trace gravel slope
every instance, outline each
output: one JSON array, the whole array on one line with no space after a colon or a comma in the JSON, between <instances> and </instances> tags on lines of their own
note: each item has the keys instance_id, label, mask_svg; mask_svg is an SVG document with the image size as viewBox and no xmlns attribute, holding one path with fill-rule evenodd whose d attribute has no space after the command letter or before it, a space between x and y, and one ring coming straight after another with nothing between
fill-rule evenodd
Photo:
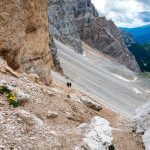
<instances>
[{"instance_id":1,"label":"gravel slope","mask_svg":"<svg viewBox=\"0 0 150 150\"><path fill-rule=\"evenodd\" d=\"M58 53L62 67L63 67L65 75L69 76L72 81L89 93L93 95L99 99L99 102L116 110L116 111L125 113L131 116L132 117L135 111L135 109L142 105L142 104L147 102L146 98L145 97L144 89L139 86L136 82L136 75L132 72L123 66L119 64L112 59L94 51L95 50L91 51L89 47L85 45L86 50L84 55L80 55L76 53L70 48L57 41L55 41L56 44L58 49ZM141 92L136 92L138 91L143 91Z\"/></svg>"}]
</instances>

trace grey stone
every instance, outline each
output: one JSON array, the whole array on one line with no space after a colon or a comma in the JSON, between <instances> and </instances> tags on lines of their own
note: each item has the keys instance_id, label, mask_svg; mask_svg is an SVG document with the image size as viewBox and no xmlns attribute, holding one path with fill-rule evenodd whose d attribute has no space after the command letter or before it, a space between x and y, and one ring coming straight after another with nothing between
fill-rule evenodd
<instances>
[{"instance_id":1,"label":"grey stone","mask_svg":"<svg viewBox=\"0 0 150 150\"><path fill-rule=\"evenodd\" d=\"M81 102L83 103L88 107L93 109L97 111L100 111L102 108L99 104L93 101L87 97L81 97Z\"/></svg>"},{"instance_id":2,"label":"grey stone","mask_svg":"<svg viewBox=\"0 0 150 150\"><path fill-rule=\"evenodd\" d=\"M48 111L47 118L50 118L48 119L53 118L57 118L58 114L58 113L50 111Z\"/></svg>"},{"instance_id":3,"label":"grey stone","mask_svg":"<svg viewBox=\"0 0 150 150\"><path fill-rule=\"evenodd\" d=\"M150 102L147 103L138 108L135 113L135 118L136 128L136 132L144 135L142 137L144 145L146 150L150 150Z\"/></svg>"}]
</instances>

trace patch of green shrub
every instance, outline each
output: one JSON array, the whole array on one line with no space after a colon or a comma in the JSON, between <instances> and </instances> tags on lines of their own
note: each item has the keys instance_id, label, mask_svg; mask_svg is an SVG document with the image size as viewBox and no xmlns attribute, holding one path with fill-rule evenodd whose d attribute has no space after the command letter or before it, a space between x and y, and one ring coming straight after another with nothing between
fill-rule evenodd
<instances>
[{"instance_id":1,"label":"patch of green shrub","mask_svg":"<svg viewBox=\"0 0 150 150\"><path fill-rule=\"evenodd\" d=\"M134 137L136 133L136 128L134 127L133 126L131 132Z\"/></svg>"},{"instance_id":2,"label":"patch of green shrub","mask_svg":"<svg viewBox=\"0 0 150 150\"><path fill-rule=\"evenodd\" d=\"M7 93L7 98L9 102L9 104L13 106L14 107L18 107L19 105L19 103L15 94L13 93L9 93L8 95Z\"/></svg>"},{"instance_id":3,"label":"patch of green shrub","mask_svg":"<svg viewBox=\"0 0 150 150\"><path fill-rule=\"evenodd\" d=\"M0 94L2 94L6 96L9 103L11 105L14 107L18 107L19 105L19 103L15 94L10 91L12 90L9 90L6 86L2 85L4 86L0 86Z\"/></svg>"},{"instance_id":4,"label":"patch of green shrub","mask_svg":"<svg viewBox=\"0 0 150 150\"><path fill-rule=\"evenodd\" d=\"M6 87L6 86L2 85L4 86L0 86L0 94L8 94L12 91L10 90Z\"/></svg>"},{"instance_id":5,"label":"patch of green shrub","mask_svg":"<svg viewBox=\"0 0 150 150\"><path fill-rule=\"evenodd\" d=\"M150 78L150 72L143 72L139 74L139 77L144 78Z\"/></svg>"}]
</instances>

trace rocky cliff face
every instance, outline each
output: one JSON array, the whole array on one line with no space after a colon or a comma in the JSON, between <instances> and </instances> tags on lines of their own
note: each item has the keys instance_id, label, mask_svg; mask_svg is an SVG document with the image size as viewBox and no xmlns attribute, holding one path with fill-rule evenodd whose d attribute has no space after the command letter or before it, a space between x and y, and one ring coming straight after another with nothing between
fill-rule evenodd
<instances>
[{"instance_id":1,"label":"rocky cliff face","mask_svg":"<svg viewBox=\"0 0 150 150\"><path fill-rule=\"evenodd\" d=\"M62 42L69 45L73 47L76 51L77 52L82 54L83 52L82 46L78 32L78 30L76 22L74 15L73 8L74 4L77 4L73 1L63 0L49 0L49 21L52 26L52 28L50 27L54 37L61 41Z\"/></svg>"},{"instance_id":2,"label":"rocky cliff face","mask_svg":"<svg viewBox=\"0 0 150 150\"><path fill-rule=\"evenodd\" d=\"M53 60L53 68L52 66L53 70L54 70L60 73L61 74L63 74L63 70L60 64L60 63L57 52L57 48L54 42L54 39L52 38L51 31L49 31L49 48L50 48Z\"/></svg>"},{"instance_id":3,"label":"rocky cliff face","mask_svg":"<svg viewBox=\"0 0 150 150\"><path fill-rule=\"evenodd\" d=\"M48 17L47 12L48 6L46 1L44 0L6 0L4 1L0 1L0 56L1 56L6 60L9 66L15 70L20 70L24 71L28 73L34 73L38 74L41 80L47 84L51 83L51 78L50 74L52 63L52 57L51 52L49 48L48 41L49 43L48 26Z\"/></svg>"},{"instance_id":4,"label":"rocky cliff face","mask_svg":"<svg viewBox=\"0 0 150 150\"><path fill-rule=\"evenodd\" d=\"M134 57L129 51L124 43L121 32L119 30L116 26L112 21L108 21L105 17L99 17L97 11L91 2L91 0L57 0L59 1L53 0L49 0L49 20L52 25L52 29L53 33L57 39L61 40L65 38L64 44L65 43L69 44L77 51L81 53L83 53L83 49L81 44L81 40L100 51L113 57L120 63L125 65L130 69L136 72L139 72L140 70L139 66L136 61ZM78 40L78 43L74 42Z\"/></svg>"},{"instance_id":5,"label":"rocky cliff face","mask_svg":"<svg viewBox=\"0 0 150 150\"><path fill-rule=\"evenodd\" d=\"M140 70L139 66L136 61L134 56L132 54L128 49L125 44L121 33L116 26L112 21L107 21L105 17L97 17L85 16L78 20L80 37L83 41L91 46L104 53L114 58L120 63L125 65L130 69L136 72L139 72Z\"/></svg>"}]
</instances>

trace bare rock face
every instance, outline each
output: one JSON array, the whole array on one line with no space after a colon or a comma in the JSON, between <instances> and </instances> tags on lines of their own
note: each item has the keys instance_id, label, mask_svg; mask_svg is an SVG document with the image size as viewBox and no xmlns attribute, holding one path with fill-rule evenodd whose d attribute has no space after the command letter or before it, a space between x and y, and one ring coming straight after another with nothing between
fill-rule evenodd
<instances>
[{"instance_id":1,"label":"bare rock face","mask_svg":"<svg viewBox=\"0 0 150 150\"><path fill-rule=\"evenodd\" d=\"M136 72L140 72L140 68L131 52L129 51L124 42L122 35L120 31L114 23L113 21L109 21L104 17L98 17L97 13L94 12L97 10L93 9L93 11L89 12L87 8L83 8L87 6L85 5L83 5L82 11L78 11L78 13L76 18L78 26L78 32L80 35L81 40L100 51L114 58L120 63L126 66L130 69ZM86 1L88 0L83 0ZM80 5L82 4L81 2Z\"/></svg>"},{"instance_id":2,"label":"bare rock face","mask_svg":"<svg viewBox=\"0 0 150 150\"><path fill-rule=\"evenodd\" d=\"M60 64L60 63L57 52L57 48L54 42L54 38L53 40L50 30L49 33L49 47L50 47L53 60L53 70L54 70L62 74L63 74L63 70Z\"/></svg>"},{"instance_id":3,"label":"bare rock face","mask_svg":"<svg viewBox=\"0 0 150 150\"><path fill-rule=\"evenodd\" d=\"M119 30L116 26L112 21L108 21L105 17L99 17L97 11L91 2L91 0L49 0L49 21L52 25L51 29L54 36L63 43L71 45L77 52L82 54L83 52L81 41L83 41L89 45L106 54L113 57L114 58L120 63L127 66L130 69L136 72L139 72L140 70L139 66L131 52L130 53L128 49L124 43L121 32Z\"/></svg>"},{"instance_id":4,"label":"bare rock face","mask_svg":"<svg viewBox=\"0 0 150 150\"><path fill-rule=\"evenodd\" d=\"M65 44L67 44L74 48L76 51L77 52L82 54L83 52L83 50L79 34L78 35L78 30L76 22L74 15L73 8L73 6L77 4L76 1L70 0L72 1L66 0L49 0L49 12L48 10L49 18L49 23L53 26L49 28L52 32L54 37Z\"/></svg>"},{"instance_id":5,"label":"bare rock face","mask_svg":"<svg viewBox=\"0 0 150 150\"><path fill-rule=\"evenodd\" d=\"M48 26L48 17L47 12L48 8L47 3L45 0L7 0L3 1L0 1L0 56L1 56L6 60L9 66L15 70L20 70L24 71L28 73L34 73L39 75L41 81L46 82L44 83L48 84L51 82L51 78L50 73L52 65L52 57L51 52L49 48L48 41L49 43Z\"/></svg>"}]
</instances>

